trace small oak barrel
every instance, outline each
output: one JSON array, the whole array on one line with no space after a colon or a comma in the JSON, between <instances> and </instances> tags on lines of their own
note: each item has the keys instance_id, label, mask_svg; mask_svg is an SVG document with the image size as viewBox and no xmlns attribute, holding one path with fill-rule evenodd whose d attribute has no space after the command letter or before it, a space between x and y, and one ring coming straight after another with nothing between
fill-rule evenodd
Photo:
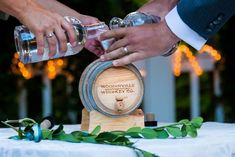
<instances>
[{"instance_id":1,"label":"small oak barrel","mask_svg":"<svg viewBox=\"0 0 235 157\"><path fill-rule=\"evenodd\" d=\"M98 59L89 65L84 71L80 79L79 86L79 94L82 102L85 108L89 111L95 110L105 115L113 117L117 117L129 114L139 107L141 103L143 98L144 90L143 80L141 75L138 69L132 64L124 66L118 67L113 67L111 61L101 62Z\"/></svg>"}]
</instances>

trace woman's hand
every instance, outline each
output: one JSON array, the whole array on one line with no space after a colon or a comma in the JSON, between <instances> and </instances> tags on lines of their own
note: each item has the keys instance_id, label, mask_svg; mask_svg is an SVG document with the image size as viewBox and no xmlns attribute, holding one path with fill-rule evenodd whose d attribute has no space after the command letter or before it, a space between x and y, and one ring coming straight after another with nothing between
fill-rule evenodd
<instances>
[{"instance_id":1,"label":"woman's hand","mask_svg":"<svg viewBox=\"0 0 235 157\"><path fill-rule=\"evenodd\" d=\"M56 45L58 44L61 53L65 53L67 49L67 41L66 37L65 32L67 33L69 38L69 42L74 46L76 46L76 37L72 25L65 20L62 16L58 14L45 9L38 4L34 2L31 3L25 7L24 11L21 12L18 17L19 20L30 29L30 31L34 33L36 37L38 54L42 56L45 44L44 41L45 37L47 39L50 52L49 56L51 57L55 55L56 51Z\"/></svg>"}]
</instances>

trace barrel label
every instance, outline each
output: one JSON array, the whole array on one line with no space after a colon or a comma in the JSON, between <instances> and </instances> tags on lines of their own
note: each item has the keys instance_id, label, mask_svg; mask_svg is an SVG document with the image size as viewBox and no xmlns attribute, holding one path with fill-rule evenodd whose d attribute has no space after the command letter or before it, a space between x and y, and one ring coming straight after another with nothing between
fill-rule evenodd
<instances>
[{"instance_id":1,"label":"barrel label","mask_svg":"<svg viewBox=\"0 0 235 157\"><path fill-rule=\"evenodd\" d=\"M135 84L117 84L113 85L103 84L105 85L100 85L101 89L101 91L100 89L101 94L106 94L121 93L134 93Z\"/></svg>"}]
</instances>

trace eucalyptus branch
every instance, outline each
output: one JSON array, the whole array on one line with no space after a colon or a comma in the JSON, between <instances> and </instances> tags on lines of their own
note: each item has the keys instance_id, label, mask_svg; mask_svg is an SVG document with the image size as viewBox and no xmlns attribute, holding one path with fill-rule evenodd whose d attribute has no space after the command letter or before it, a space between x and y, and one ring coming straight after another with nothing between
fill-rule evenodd
<instances>
[{"instance_id":1,"label":"eucalyptus branch","mask_svg":"<svg viewBox=\"0 0 235 157\"><path fill-rule=\"evenodd\" d=\"M145 156L150 157L160 157L154 154L141 149L134 146L125 146L132 149L138 153L138 152L142 152L140 153L145 157Z\"/></svg>"},{"instance_id":2,"label":"eucalyptus branch","mask_svg":"<svg viewBox=\"0 0 235 157\"><path fill-rule=\"evenodd\" d=\"M19 123L19 120L5 120L7 121L3 121L6 123Z\"/></svg>"},{"instance_id":3,"label":"eucalyptus branch","mask_svg":"<svg viewBox=\"0 0 235 157\"><path fill-rule=\"evenodd\" d=\"M9 121L1 121L3 124L11 128L17 132L18 132L18 129L15 127L7 123Z\"/></svg>"},{"instance_id":4,"label":"eucalyptus branch","mask_svg":"<svg viewBox=\"0 0 235 157\"><path fill-rule=\"evenodd\" d=\"M175 138L182 138L187 136L193 137L197 137L197 130L201 127L203 120L200 116L196 118L194 118L190 121L186 119L180 121L176 123L170 124L163 126L154 128L150 128L132 127L126 131L122 131L100 132L102 127L98 126L90 133L79 131L75 131L71 133L67 134L63 129L63 125L59 125L59 127L54 130L42 129L42 138L38 141L34 141L38 143L41 139L44 140L57 140L78 143L82 142L86 143L105 144L111 145L124 146L133 149L139 156L140 152L144 157L157 157L157 155L139 148L135 147L135 143L131 142L129 138L141 138L150 139L163 138L167 138L171 136ZM27 138L25 139L31 140L35 137L32 125L37 122L32 119L28 118L18 120L9 120L2 123L18 132L18 139L22 139ZM26 127L22 131L20 127L18 129L8 123L18 123Z\"/></svg>"},{"instance_id":5,"label":"eucalyptus branch","mask_svg":"<svg viewBox=\"0 0 235 157\"><path fill-rule=\"evenodd\" d=\"M36 122L36 121L30 118L22 118L24 119L15 120L11 120L1 121L3 124L11 128L17 132L19 134L23 133L16 127L10 124L14 123L13 124L15 123L20 124L21 124L26 127L30 125L28 124L35 124Z\"/></svg>"},{"instance_id":6,"label":"eucalyptus branch","mask_svg":"<svg viewBox=\"0 0 235 157\"><path fill-rule=\"evenodd\" d=\"M20 123L27 122L25 121L29 122L34 123L32 124L36 123L36 121L30 118L22 118L24 119L20 119L19 122Z\"/></svg>"}]
</instances>

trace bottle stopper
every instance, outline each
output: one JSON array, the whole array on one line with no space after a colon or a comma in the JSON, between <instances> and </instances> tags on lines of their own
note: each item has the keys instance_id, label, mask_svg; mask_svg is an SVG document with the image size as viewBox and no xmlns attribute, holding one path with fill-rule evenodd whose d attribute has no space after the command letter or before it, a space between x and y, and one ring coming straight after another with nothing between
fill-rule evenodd
<instances>
[{"instance_id":1,"label":"bottle stopper","mask_svg":"<svg viewBox=\"0 0 235 157\"><path fill-rule=\"evenodd\" d=\"M157 121L155 119L155 114L153 113L147 113L145 117L146 118L145 122L145 126L151 126L149 127L157 126Z\"/></svg>"},{"instance_id":2,"label":"bottle stopper","mask_svg":"<svg viewBox=\"0 0 235 157\"><path fill-rule=\"evenodd\" d=\"M55 123L54 118L52 116L48 116L44 118L43 118L42 122L40 124L41 129L50 129L54 127Z\"/></svg>"}]
</instances>

